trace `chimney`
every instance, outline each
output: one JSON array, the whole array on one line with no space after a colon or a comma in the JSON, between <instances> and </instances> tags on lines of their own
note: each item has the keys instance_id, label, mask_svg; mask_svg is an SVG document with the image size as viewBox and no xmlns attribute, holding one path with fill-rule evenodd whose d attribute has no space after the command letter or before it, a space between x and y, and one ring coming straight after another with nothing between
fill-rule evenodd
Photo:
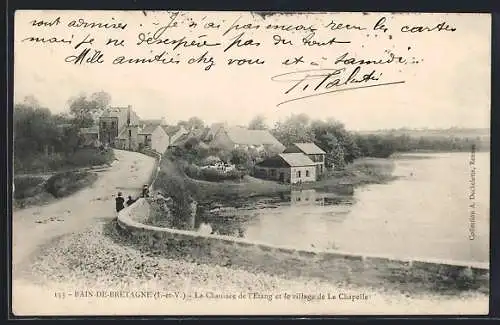
<instances>
[{"instance_id":1,"label":"chimney","mask_svg":"<svg viewBox=\"0 0 500 325\"><path fill-rule=\"evenodd\" d=\"M127 112L127 125L130 126L131 120L131 107L129 104Z\"/></svg>"}]
</instances>

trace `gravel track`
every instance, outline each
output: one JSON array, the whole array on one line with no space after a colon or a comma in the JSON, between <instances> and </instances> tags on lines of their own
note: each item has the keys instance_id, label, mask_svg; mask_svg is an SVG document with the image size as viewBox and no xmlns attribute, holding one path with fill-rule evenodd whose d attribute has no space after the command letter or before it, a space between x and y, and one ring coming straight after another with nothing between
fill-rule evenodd
<instances>
[{"instance_id":1,"label":"gravel track","mask_svg":"<svg viewBox=\"0 0 500 325\"><path fill-rule=\"evenodd\" d=\"M183 292L190 295L196 292L235 293L243 292L278 293L302 293L307 294L330 293L337 296L342 292L352 296L363 293L370 298L365 303L358 300L351 306L357 306L356 313L366 309L379 313L385 310L395 312L409 310L416 313L432 313L434 309L438 313L477 313L487 309L488 297L483 294L469 292L453 297L432 294L424 295L420 294L412 295L407 293L370 288L361 288L338 283L330 283L318 279L295 277L285 277L241 270L237 268L203 264L179 258L167 258L145 253L121 241L113 222L104 221L81 232L56 238L42 247L30 257L30 263L20 266L19 280L53 288L59 286L66 288L85 290L127 290L150 289ZM310 301L302 299L299 308L312 306ZM333 312L339 309L329 309Z\"/></svg>"}]
</instances>

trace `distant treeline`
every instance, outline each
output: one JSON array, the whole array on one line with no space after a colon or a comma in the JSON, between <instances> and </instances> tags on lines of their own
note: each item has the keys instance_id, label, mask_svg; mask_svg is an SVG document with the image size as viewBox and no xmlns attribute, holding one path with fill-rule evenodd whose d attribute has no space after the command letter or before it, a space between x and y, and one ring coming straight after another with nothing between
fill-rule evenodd
<instances>
[{"instance_id":1,"label":"distant treeline","mask_svg":"<svg viewBox=\"0 0 500 325\"><path fill-rule=\"evenodd\" d=\"M438 152L469 151L474 150L478 151L489 150L489 137L481 130L462 130L456 128L442 131L434 130L417 130L389 130L370 133L366 132L360 133L348 131L342 123L334 119L318 120L312 120L305 114L292 115L286 119L277 123L269 131L281 142L286 145L296 142L314 142L326 152L326 164L330 166L334 165L341 168L346 165L361 157L369 157L386 158L397 152L431 151ZM249 125L250 128L260 129L266 128L263 116L256 116Z\"/></svg>"},{"instance_id":2,"label":"distant treeline","mask_svg":"<svg viewBox=\"0 0 500 325\"><path fill-rule=\"evenodd\" d=\"M452 152L469 151L473 150L480 151L489 149L489 139L485 139L479 136L471 137L451 137L443 135L441 136L423 136L417 137L406 135L380 134L355 134L355 141L360 149L363 156L383 157L387 157L396 152L412 152L417 151L440 152Z\"/></svg>"},{"instance_id":3,"label":"distant treeline","mask_svg":"<svg viewBox=\"0 0 500 325\"><path fill-rule=\"evenodd\" d=\"M81 141L79 134L80 128L92 125L91 112L100 108L100 99L108 95L104 93L96 93L90 100L83 96L70 99L69 103L70 109L68 113L52 114L51 110L40 105L36 98L29 96L22 102L14 105L13 124L14 137L13 141L14 153L14 167L15 173L32 173L63 170L107 163L112 159L112 152L102 152L96 149L82 149L80 145Z\"/></svg>"}]
</instances>

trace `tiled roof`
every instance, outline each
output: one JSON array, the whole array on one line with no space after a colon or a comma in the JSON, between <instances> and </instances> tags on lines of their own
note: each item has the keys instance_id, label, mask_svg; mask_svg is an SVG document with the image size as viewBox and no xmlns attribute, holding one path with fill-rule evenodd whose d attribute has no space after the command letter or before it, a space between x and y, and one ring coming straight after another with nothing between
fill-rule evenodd
<instances>
[{"instance_id":1,"label":"tiled roof","mask_svg":"<svg viewBox=\"0 0 500 325\"><path fill-rule=\"evenodd\" d=\"M263 130L251 130L241 127L233 127L227 128L225 130L229 138L232 142L236 144L247 145L272 145L283 146L278 140L267 131Z\"/></svg>"},{"instance_id":2,"label":"tiled roof","mask_svg":"<svg viewBox=\"0 0 500 325\"><path fill-rule=\"evenodd\" d=\"M314 163L309 157L302 153L283 153L278 155L291 167L308 166L314 165Z\"/></svg>"},{"instance_id":3,"label":"tiled roof","mask_svg":"<svg viewBox=\"0 0 500 325\"><path fill-rule=\"evenodd\" d=\"M180 146L187 142L187 140L191 138L192 137L188 134L183 134L170 145L173 146Z\"/></svg>"},{"instance_id":4,"label":"tiled roof","mask_svg":"<svg viewBox=\"0 0 500 325\"><path fill-rule=\"evenodd\" d=\"M260 163L256 164L259 166L266 167L292 167L311 166L315 164L309 157L302 153L283 153L276 156L271 157L266 159Z\"/></svg>"},{"instance_id":5,"label":"tiled roof","mask_svg":"<svg viewBox=\"0 0 500 325\"><path fill-rule=\"evenodd\" d=\"M111 107L107 109L106 109L101 116L103 118L109 117L113 117L117 118L121 121L125 121L127 120L129 109L130 111L130 118L132 122L132 124L134 124L139 121L139 117L131 107Z\"/></svg>"},{"instance_id":6,"label":"tiled roof","mask_svg":"<svg viewBox=\"0 0 500 325\"><path fill-rule=\"evenodd\" d=\"M315 144L311 142L312 143L294 143L294 145L300 149L303 153L308 154L325 154L326 152L320 148Z\"/></svg>"},{"instance_id":7,"label":"tiled roof","mask_svg":"<svg viewBox=\"0 0 500 325\"><path fill-rule=\"evenodd\" d=\"M146 125L143 129L139 131L139 134L152 134L159 125L157 124L148 124L150 125Z\"/></svg>"},{"instance_id":8,"label":"tiled roof","mask_svg":"<svg viewBox=\"0 0 500 325\"><path fill-rule=\"evenodd\" d=\"M176 125L162 125L162 127L167 134L167 135L171 136L178 132L180 130L180 126Z\"/></svg>"}]
</instances>

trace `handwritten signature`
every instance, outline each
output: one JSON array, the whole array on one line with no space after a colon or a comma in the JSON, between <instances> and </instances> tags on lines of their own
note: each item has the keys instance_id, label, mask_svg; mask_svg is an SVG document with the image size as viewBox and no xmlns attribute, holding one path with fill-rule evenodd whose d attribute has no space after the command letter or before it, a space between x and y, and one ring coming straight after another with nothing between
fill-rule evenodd
<instances>
[{"instance_id":1,"label":"handwritten signature","mask_svg":"<svg viewBox=\"0 0 500 325\"><path fill-rule=\"evenodd\" d=\"M383 74L372 69L369 73L361 74L361 67L357 66L352 72L349 68L326 69L314 69L297 71L276 75L271 78L271 81L292 83L291 87L287 88L284 92L285 95L295 94L298 96L286 100L277 104L278 107L287 103L304 99L336 92L346 91L381 86L385 86L405 83L405 81L381 82L380 79Z\"/></svg>"}]
</instances>

